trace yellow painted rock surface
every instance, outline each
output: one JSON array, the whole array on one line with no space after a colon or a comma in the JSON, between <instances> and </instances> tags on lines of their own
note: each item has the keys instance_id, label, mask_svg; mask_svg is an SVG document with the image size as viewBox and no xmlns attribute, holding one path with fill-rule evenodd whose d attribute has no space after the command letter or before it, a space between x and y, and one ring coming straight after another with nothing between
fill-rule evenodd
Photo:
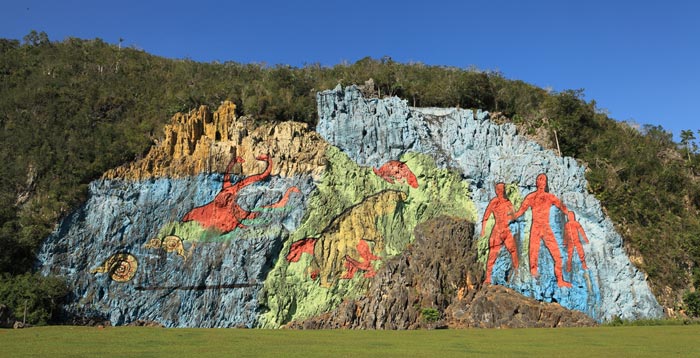
<instances>
[{"instance_id":1,"label":"yellow painted rock surface","mask_svg":"<svg viewBox=\"0 0 700 358\"><path fill-rule=\"evenodd\" d=\"M157 141L145 157L132 163L109 171L103 177L107 179L121 178L137 180L158 177L167 177L176 178L214 172L223 172L230 161L239 155L245 162L236 169L236 174L245 176L260 172L265 164L255 159L258 155L269 154L273 160L273 168L272 175L291 176L298 174L310 174L317 178L325 167L324 153L327 143L316 133L310 130L306 124L297 122L286 122L256 126L252 119L235 116L235 104L226 100L213 114L203 105L198 110L174 115L170 124L165 126L163 139Z\"/></svg>"}]
</instances>

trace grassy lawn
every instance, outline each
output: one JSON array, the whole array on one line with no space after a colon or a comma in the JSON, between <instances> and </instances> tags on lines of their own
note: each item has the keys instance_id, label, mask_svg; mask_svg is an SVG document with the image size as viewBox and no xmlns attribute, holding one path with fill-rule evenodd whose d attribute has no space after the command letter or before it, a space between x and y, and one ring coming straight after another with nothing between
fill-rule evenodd
<instances>
[{"instance_id":1,"label":"grassy lawn","mask_svg":"<svg viewBox=\"0 0 700 358\"><path fill-rule=\"evenodd\" d=\"M22 330L0 329L0 356L5 358L16 357L101 357L106 353L121 357L377 357L385 358L396 357L481 357L485 356L504 357L545 357L562 356L569 357L700 357L700 325L688 326L643 326L554 329L447 330L419 331L368 331L330 330L314 331L223 329L173 329L134 327L111 327L103 328L61 326L32 328Z\"/></svg>"}]
</instances>

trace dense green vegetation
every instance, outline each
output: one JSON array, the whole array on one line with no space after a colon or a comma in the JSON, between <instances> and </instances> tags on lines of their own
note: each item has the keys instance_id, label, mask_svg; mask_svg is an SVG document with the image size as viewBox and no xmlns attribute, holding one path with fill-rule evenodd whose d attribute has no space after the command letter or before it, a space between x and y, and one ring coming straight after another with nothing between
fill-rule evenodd
<instances>
[{"instance_id":1,"label":"dense green vegetation","mask_svg":"<svg viewBox=\"0 0 700 358\"><path fill-rule=\"evenodd\" d=\"M66 285L60 278L54 277L45 277L37 273L26 273L13 276L7 274L0 276L0 302L14 312L18 320L29 323L42 325L47 323L52 317L54 313L60 309L59 305L64 296L68 293Z\"/></svg>"},{"instance_id":2,"label":"dense green vegetation","mask_svg":"<svg viewBox=\"0 0 700 358\"><path fill-rule=\"evenodd\" d=\"M668 306L683 308L680 300L692 286L700 287L700 182L698 178L700 158L693 130L684 131L682 143L674 143L671 134L658 127L646 126L642 128L612 120L596 107L595 101L585 101L582 89L553 93L520 81L510 80L498 73L448 67L396 63L389 58L361 60L355 63L325 67L315 64L299 67L233 63L202 63L156 57L139 50L112 45L99 40L68 39L52 43L46 34L31 32L23 41L0 39L0 157L0 267L4 286L17 288L6 292L0 299L17 303L30 294L22 283L30 274L37 248L59 220L85 199L87 184L108 169L143 155L172 114L206 105L216 108L222 100L234 100L241 115L249 115L259 121L299 120L314 125L316 118L315 92L343 84L362 84L371 78L374 84L366 91L376 96L399 96L415 106L453 106L484 109L501 113L527 132L565 155L576 157L588 164L587 176L592 189L617 224L639 266L648 273L655 293ZM48 283L39 300L56 302L64 289ZM34 323L48 320L44 314L37 313Z\"/></svg>"},{"instance_id":3,"label":"dense green vegetation","mask_svg":"<svg viewBox=\"0 0 700 358\"><path fill-rule=\"evenodd\" d=\"M75 327L65 326L43 327L20 330L0 330L0 344L3 348L3 357L93 357L107 354L130 357L168 357L177 356L192 357L387 357L521 357L525 356L544 357L563 356L574 357L697 357L700 353L696 338L700 332L700 325L686 326L653 326L535 329L504 329L494 330L478 329L456 330L377 331L354 330L252 330L230 329L169 329L138 327Z\"/></svg>"}]
</instances>

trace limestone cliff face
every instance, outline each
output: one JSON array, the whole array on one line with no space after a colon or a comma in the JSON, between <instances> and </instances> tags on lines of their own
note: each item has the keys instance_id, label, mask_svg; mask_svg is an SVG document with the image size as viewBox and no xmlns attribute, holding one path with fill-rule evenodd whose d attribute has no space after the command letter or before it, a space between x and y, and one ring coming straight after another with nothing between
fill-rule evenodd
<instances>
[{"instance_id":1,"label":"limestone cliff face","mask_svg":"<svg viewBox=\"0 0 700 358\"><path fill-rule=\"evenodd\" d=\"M588 192L583 167L572 158L560 157L519 135L512 124L498 125L490 121L487 113L456 109L411 108L401 99L365 99L356 87L338 88L317 94L319 118L317 130L328 142L339 148L360 165L373 165L399 159L407 153L423 153L433 158L438 167L456 169L469 184L470 197L477 206L477 233L484 232L480 239L480 257L486 269L492 272L492 283L512 288L526 296L547 302L557 302L566 308L579 310L598 320L604 320L616 316L629 319L662 316L662 310L646 283L644 275L631 264L623 248L622 241L609 218L604 215L599 202ZM496 210L486 211L490 203L498 196L494 189L497 183L504 183L504 194L513 209L504 210L499 220ZM545 193L535 195L540 174L545 176ZM591 243L577 246L578 242L584 242L583 234L573 230L576 221ZM486 265L492 250L497 261ZM513 255L509 252L506 241L512 241ZM523 209L518 217L511 216L519 209ZM575 213L574 218L567 218L567 212ZM514 256L520 259L516 266Z\"/></svg>"},{"instance_id":2,"label":"limestone cliff face","mask_svg":"<svg viewBox=\"0 0 700 358\"><path fill-rule=\"evenodd\" d=\"M493 124L486 113L452 109L413 109L397 98L365 99L356 87L338 88L318 94L319 122L316 133L300 122L255 125L253 120L235 117L235 106L227 101L213 114L203 107L193 112L174 116L163 137L144 158L106 173L103 178L90 184L88 201L62 222L41 248L38 265L42 272L65 276L73 289L66 311L67 316L108 319L115 325L147 320L169 327L296 327L409 328L446 326L538 326L583 325L617 316L624 318L657 317L662 313L642 276L625 255L620 237L594 197L587 193L584 169L573 159L559 157L517 134L515 126Z\"/></svg>"},{"instance_id":3,"label":"limestone cliff face","mask_svg":"<svg viewBox=\"0 0 700 358\"><path fill-rule=\"evenodd\" d=\"M296 122L285 122L260 126L256 126L251 118L238 118L235 114L235 104L226 101L212 114L205 105L187 114L179 113L174 115L170 123L164 127L164 138L156 143L144 158L124 166L109 171L102 177L109 179L119 178L137 180L161 177L177 178L197 175L201 173L223 172L231 159L238 156L244 160L238 174L249 175L259 171L259 165L254 158L261 154L268 154L273 157L274 166L271 174L289 177L298 174L309 174L318 177L323 170L324 162L322 155L326 143L314 132L309 130L307 124Z\"/></svg>"},{"instance_id":4,"label":"limestone cliff face","mask_svg":"<svg viewBox=\"0 0 700 358\"><path fill-rule=\"evenodd\" d=\"M103 178L90 184L88 201L61 223L59 227L44 243L39 254L39 266L42 272L65 276L72 285L72 297L65 307L67 316L109 319L115 326L140 320L153 321L168 327L253 327L257 325L257 299L267 274L290 232L295 231L303 216L306 199L315 188L313 178L322 172L325 164L324 149L327 144L304 124L291 122L254 127L252 121L234 117L234 104L226 102L213 114L203 107L189 114L177 114L165 129L165 136L143 159L106 173ZM219 210L224 220L234 220L241 225L223 233L200 216L187 221L187 214L206 206ZM240 160L226 172L227 165L237 156Z\"/></svg>"}]
</instances>

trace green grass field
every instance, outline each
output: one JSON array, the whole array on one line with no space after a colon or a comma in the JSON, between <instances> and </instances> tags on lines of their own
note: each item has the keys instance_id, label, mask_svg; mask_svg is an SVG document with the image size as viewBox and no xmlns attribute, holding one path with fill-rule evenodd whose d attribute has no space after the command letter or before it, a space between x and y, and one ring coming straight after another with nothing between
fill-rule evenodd
<instances>
[{"instance_id":1,"label":"green grass field","mask_svg":"<svg viewBox=\"0 0 700 358\"><path fill-rule=\"evenodd\" d=\"M390 358L427 357L546 357L563 356L567 358L582 357L700 357L700 325L686 326L648 326L551 329L495 329L392 331L369 331L331 330L309 331L225 329L174 329L131 327L109 327L103 328L62 326L30 328L22 330L0 329L0 357L8 358L13 357L101 357L105 354L121 357L362 357Z\"/></svg>"}]
</instances>

